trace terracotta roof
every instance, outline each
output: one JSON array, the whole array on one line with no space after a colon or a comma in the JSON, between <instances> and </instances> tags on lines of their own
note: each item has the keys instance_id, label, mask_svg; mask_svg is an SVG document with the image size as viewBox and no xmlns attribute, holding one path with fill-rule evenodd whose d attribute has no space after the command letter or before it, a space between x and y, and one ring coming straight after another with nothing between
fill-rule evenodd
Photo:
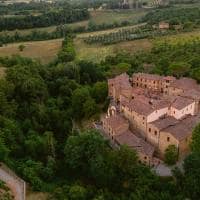
<instances>
[{"instance_id":1,"label":"terracotta roof","mask_svg":"<svg viewBox=\"0 0 200 200\"><path fill-rule=\"evenodd\" d=\"M142 139L140 141L141 147L137 148L137 151L147 155L150 157L152 157L155 150L155 147L152 145L146 142Z\"/></svg>"},{"instance_id":2,"label":"terracotta roof","mask_svg":"<svg viewBox=\"0 0 200 200\"><path fill-rule=\"evenodd\" d=\"M116 78L108 79L108 84L113 84L113 88L114 86L115 90L120 91L122 91L123 89L124 93L128 94L126 93L131 93L131 89L132 89L131 85L129 81L129 76L125 73L124 73L120 75L115 77Z\"/></svg>"},{"instance_id":3,"label":"terracotta roof","mask_svg":"<svg viewBox=\"0 0 200 200\"><path fill-rule=\"evenodd\" d=\"M176 80L170 84L170 87L173 87L185 90L193 89L197 87L198 86L196 81L194 79L186 78L183 78Z\"/></svg>"},{"instance_id":4,"label":"terracotta roof","mask_svg":"<svg viewBox=\"0 0 200 200\"><path fill-rule=\"evenodd\" d=\"M150 123L151 124L160 130L160 131L168 127L176 124L179 123L179 120L178 120L171 116L167 116L163 118L161 118L155 121Z\"/></svg>"},{"instance_id":5,"label":"terracotta roof","mask_svg":"<svg viewBox=\"0 0 200 200\"><path fill-rule=\"evenodd\" d=\"M176 124L173 126L169 126L168 128L164 129L164 132L167 132L173 135L176 139L180 141L189 136L190 134L191 136L191 129L189 129L183 122L179 122L181 123Z\"/></svg>"},{"instance_id":6,"label":"terracotta roof","mask_svg":"<svg viewBox=\"0 0 200 200\"><path fill-rule=\"evenodd\" d=\"M194 99L197 100L195 99L200 100L200 91L195 89L190 89L192 90L188 90L182 94L181 95L181 96Z\"/></svg>"},{"instance_id":7,"label":"terracotta roof","mask_svg":"<svg viewBox=\"0 0 200 200\"><path fill-rule=\"evenodd\" d=\"M128 121L121 116L119 115L114 115L108 118L104 118L103 121L104 121L117 133L115 134L120 134L128 129L129 124ZM123 126L126 125L126 127Z\"/></svg>"},{"instance_id":8,"label":"terracotta roof","mask_svg":"<svg viewBox=\"0 0 200 200\"><path fill-rule=\"evenodd\" d=\"M116 140L118 144L122 145L126 145L131 148L132 148L137 151L135 152L141 153L148 156L152 157L155 150L155 148L150 144L146 142L141 138L138 137L130 131L129 130L117 136L115 136L115 140Z\"/></svg>"},{"instance_id":9,"label":"terracotta roof","mask_svg":"<svg viewBox=\"0 0 200 200\"><path fill-rule=\"evenodd\" d=\"M167 100L152 100L152 99L147 97L143 95L137 95L139 96L134 96L136 97L132 100L128 102L129 101L125 101L121 102L122 104L122 105L126 106L133 111L134 111L139 114L146 116L147 116L156 110L157 110L168 107L170 106L171 102Z\"/></svg>"},{"instance_id":10,"label":"terracotta roof","mask_svg":"<svg viewBox=\"0 0 200 200\"><path fill-rule=\"evenodd\" d=\"M132 87L132 93L135 94L140 95L145 94L145 89L138 87Z\"/></svg>"},{"instance_id":11,"label":"terracotta roof","mask_svg":"<svg viewBox=\"0 0 200 200\"><path fill-rule=\"evenodd\" d=\"M180 122L174 125L170 126L162 131L167 132L168 132L172 134L176 139L180 141L184 139L193 133L192 132L192 131L199 122L200 124L200 115L193 116L189 115L185 116L181 121L180 119Z\"/></svg>"},{"instance_id":12,"label":"terracotta roof","mask_svg":"<svg viewBox=\"0 0 200 200\"><path fill-rule=\"evenodd\" d=\"M171 106L179 110L180 110L193 103L195 101L192 99L187 98L179 96L178 96L172 104Z\"/></svg>"},{"instance_id":13,"label":"terracotta roof","mask_svg":"<svg viewBox=\"0 0 200 200\"><path fill-rule=\"evenodd\" d=\"M148 102L147 104L145 97L143 100L138 98L136 99L131 100L128 104L126 102L126 106L130 108L133 112L134 111L139 114L146 116L153 112L154 111L152 107Z\"/></svg>"},{"instance_id":14,"label":"terracotta roof","mask_svg":"<svg viewBox=\"0 0 200 200\"><path fill-rule=\"evenodd\" d=\"M200 123L200 114L193 116L192 115L188 115L183 119L182 120L182 121L184 124L185 125L191 130L197 125Z\"/></svg>"},{"instance_id":15,"label":"terracotta roof","mask_svg":"<svg viewBox=\"0 0 200 200\"><path fill-rule=\"evenodd\" d=\"M152 101L153 107L153 109L154 107L156 111L157 110L168 107L172 104L171 103L169 100L155 100L157 101Z\"/></svg>"},{"instance_id":16,"label":"terracotta roof","mask_svg":"<svg viewBox=\"0 0 200 200\"><path fill-rule=\"evenodd\" d=\"M139 147L140 145L140 138L139 138L135 135L129 130L127 130L127 131L121 134L114 137L115 139L118 143L118 144L123 145L125 144L126 145L130 147Z\"/></svg>"}]
</instances>

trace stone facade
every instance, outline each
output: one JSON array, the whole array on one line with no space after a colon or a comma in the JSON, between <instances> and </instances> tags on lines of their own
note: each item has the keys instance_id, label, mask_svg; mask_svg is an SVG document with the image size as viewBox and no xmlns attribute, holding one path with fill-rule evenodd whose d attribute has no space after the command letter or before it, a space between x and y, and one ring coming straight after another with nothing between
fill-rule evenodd
<instances>
[{"instance_id":1,"label":"stone facade","mask_svg":"<svg viewBox=\"0 0 200 200\"><path fill-rule=\"evenodd\" d=\"M123 74L112 79L108 80L109 95L115 104L109 106L107 118L103 119L103 128L112 140L116 141L117 144L128 143L125 138L127 137L135 141L136 134L141 141L139 145L143 147L142 153L133 145L128 145L137 151L141 160L144 162L150 164L154 154L148 155L148 151L143 150L149 145L153 146L160 158L163 158L167 147L172 144L176 146L179 152L179 156L185 155L189 150L189 141L190 143L193 128L200 122L199 106L200 104L200 88L194 79L185 78L177 79L171 76L165 77L157 75L140 73L135 73L130 80L128 74ZM112 122L112 126L108 124L115 118L118 122ZM130 133L124 133L131 130L134 137L130 137ZM122 119L119 119L119 114ZM119 138L114 138L119 136Z\"/></svg>"}]
</instances>

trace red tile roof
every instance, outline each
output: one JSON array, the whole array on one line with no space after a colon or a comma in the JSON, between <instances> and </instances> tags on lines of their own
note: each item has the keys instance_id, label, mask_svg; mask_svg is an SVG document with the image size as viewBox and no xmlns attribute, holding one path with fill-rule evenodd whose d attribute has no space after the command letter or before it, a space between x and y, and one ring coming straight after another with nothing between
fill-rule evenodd
<instances>
[{"instance_id":1,"label":"red tile roof","mask_svg":"<svg viewBox=\"0 0 200 200\"><path fill-rule=\"evenodd\" d=\"M120 134L125 131L127 130L129 125L128 120L127 120L121 116L119 115L114 115L108 118L104 118L103 121L107 123L116 133L116 134Z\"/></svg>"},{"instance_id":2,"label":"red tile roof","mask_svg":"<svg viewBox=\"0 0 200 200\"><path fill-rule=\"evenodd\" d=\"M172 126L180 122L178 121L180 120L178 120L171 116L167 116L163 118L161 118L155 121L150 123L152 125L160 130L160 131L170 126Z\"/></svg>"},{"instance_id":3,"label":"red tile roof","mask_svg":"<svg viewBox=\"0 0 200 200\"><path fill-rule=\"evenodd\" d=\"M170 84L170 88L171 87L177 88L185 90L193 89L197 87L198 87L198 86L197 82L193 79L187 78L183 78L176 80Z\"/></svg>"},{"instance_id":4,"label":"red tile roof","mask_svg":"<svg viewBox=\"0 0 200 200\"><path fill-rule=\"evenodd\" d=\"M155 148L151 145L143 140L143 139L138 137L130 131L129 130L117 136L115 136L115 140L116 140L118 144L122 145L126 145L131 148L132 148L137 151L135 152L141 153L150 157L152 157L155 150Z\"/></svg>"},{"instance_id":5,"label":"red tile roof","mask_svg":"<svg viewBox=\"0 0 200 200\"><path fill-rule=\"evenodd\" d=\"M180 110L192 104L193 102L194 104L194 100L192 99L187 98L179 96L178 96L172 104L171 106L179 110Z\"/></svg>"},{"instance_id":6,"label":"red tile roof","mask_svg":"<svg viewBox=\"0 0 200 200\"><path fill-rule=\"evenodd\" d=\"M180 141L186 138L192 134L192 131L199 122L200 124L200 115L193 116L189 115L183 118L183 119L179 121L179 123L173 125L168 127L162 131L167 132L173 135L176 139Z\"/></svg>"}]
</instances>

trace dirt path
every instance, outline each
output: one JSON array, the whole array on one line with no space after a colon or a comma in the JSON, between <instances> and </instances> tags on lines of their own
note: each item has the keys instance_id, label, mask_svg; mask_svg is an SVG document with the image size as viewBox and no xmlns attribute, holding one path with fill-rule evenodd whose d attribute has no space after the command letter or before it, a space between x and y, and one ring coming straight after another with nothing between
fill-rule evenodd
<instances>
[{"instance_id":1,"label":"dirt path","mask_svg":"<svg viewBox=\"0 0 200 200\"><path fill-rule=\"evenodd\" d=\"M0 163L0 180L4 181L11 190L13 194L15 200L25 200L25 182L14 174L9 168L4 165L5 164Z\"/></svg>"}]
</instances>

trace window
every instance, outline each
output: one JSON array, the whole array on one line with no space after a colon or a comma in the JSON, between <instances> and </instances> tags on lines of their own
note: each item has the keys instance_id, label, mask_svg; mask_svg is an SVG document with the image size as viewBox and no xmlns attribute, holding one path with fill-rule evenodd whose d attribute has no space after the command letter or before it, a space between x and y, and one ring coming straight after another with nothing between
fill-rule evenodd
<instances>
[{"instance_id":1,"label":"window","mask_svg":"<svg viewBox=\"0 0 200 200\"><path fill-rule=\"evenodd\" d=\"M145 155L144 159L146 160L147 158Z\"/></svg>"},{"instance_id":2,"label":"window","mask_svg":"<svg viewBox=\"0 0 200 200\"><path fill-rule=\"evenodd\" d=\"M169 142L170 141L170 137L167 137L167 141Z\"/></svg>"},{"instance_id":3,"label":"window","mask_svg":"<svg viewBox=\"0 0 200 200\"><path fill-rule=\"evenodd\" d=\"M145 117L143 117L143 120L145 120Z\"/></svg>"},{"instance_id":4,"label":"window","mask_svg":"<svg viewBox=\"0 0 200 200\"><path fill-rule=\"evenodd\" d=\"M155 131L154 134L157 135L157 131Z\"/></svg>"},{"instance_id":5,"label":"window","mask_svg":"<svg viewBox=\"0 0 200 200\"><path fill-rule=\"evenodd\" d=\"M151 132L151 128L149 128L149 132Z\"/></svg>"},{"instance_id":6,"label":"window","mask_svg":"<svg viewBox=\"0 0 200 200\"><path fill-rule=\"evenodd\" d=\"M155 81L152 82L155 84Z\"/></svg>"},{"instance_id":7,"label":"window","mask_svg":"<svg viewBox=\"0 0 200 200\"><path fill-rule=\"evenodd\" d=\"M167 88L168 88L167 84L166 87Z\"/></svg>"},{"instance_id":8,"label":"window","mask_svg":"<svg viewBox=\"0 0 200 200\"><path fill-rule=\"evenodd\" d=\"M176 113L174 110L174 115Z\"/></svg>"}]
</instances>

